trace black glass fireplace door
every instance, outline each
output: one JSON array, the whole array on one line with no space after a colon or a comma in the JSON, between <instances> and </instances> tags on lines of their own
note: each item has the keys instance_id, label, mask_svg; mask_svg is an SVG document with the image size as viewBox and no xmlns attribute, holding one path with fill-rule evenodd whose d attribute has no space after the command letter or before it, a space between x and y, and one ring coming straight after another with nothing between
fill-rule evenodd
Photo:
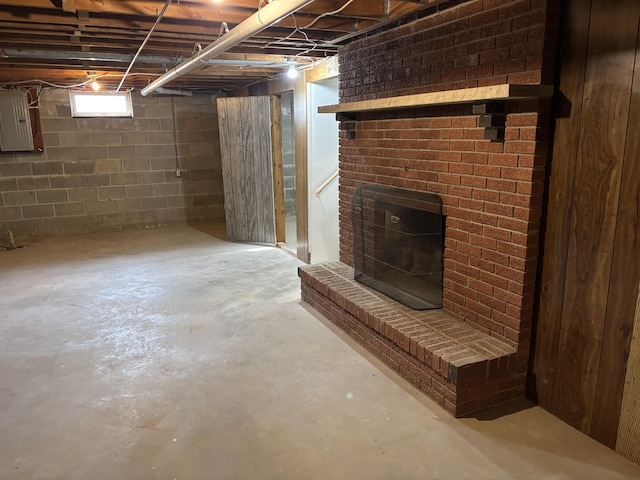
<instances>
[{"instance_id":1,"label":"black glass fireplace door","mask_svg":"<svg viewBox=\"0 0 640 480\"><path fill-rule=\"evenodd\" d=\"M353 231L353 248L356 280L416 310L438 309L442 307L444 226L441 200L437 195L391 187L364 184L359 186L354 193L351 211Z\"/></svg>"}]
</instances>

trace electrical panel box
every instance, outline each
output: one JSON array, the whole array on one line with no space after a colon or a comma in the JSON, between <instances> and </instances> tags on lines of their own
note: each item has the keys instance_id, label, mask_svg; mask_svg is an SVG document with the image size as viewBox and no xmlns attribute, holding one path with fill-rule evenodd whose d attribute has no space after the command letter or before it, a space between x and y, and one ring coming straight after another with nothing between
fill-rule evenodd
<instances>
[{"instance_id":1,"label":"electrical panel box","mask_svg":"<svg viewBox=\"0 0 640 480\"><path fill-rule=\"evenodd\" d=\"M0 90L0 150L8 152L16 151L32 151L34 148L33 137L30 119L28 98L26 92L20 91L4 91Z\"/></svg>"}]
</instances>

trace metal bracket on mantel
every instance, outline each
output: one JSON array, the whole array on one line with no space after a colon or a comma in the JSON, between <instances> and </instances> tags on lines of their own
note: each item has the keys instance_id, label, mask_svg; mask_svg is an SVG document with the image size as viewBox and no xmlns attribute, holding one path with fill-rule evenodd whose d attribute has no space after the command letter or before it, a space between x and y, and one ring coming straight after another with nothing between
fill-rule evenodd
<instances>
[{"instance_id":1,"label":"metal bracket on mantel","mask_svg":"<svg viewBox=\"0 0 640 480\"><path fill-rule=\"evenodd\" d=\"M356 121L355 114L350 115L343 113L336 113L336 119L340 124L340 130L344 130L348 139L356 139Z\"/></svg>"},{"instance_id":2,"label":"metal bracket on mantel","mask_svg":"<svg viewBox=\"0 0 640 480\"><path fill-rule=\"evenodd\" d=\"M478 126L485 128L484 135L484 139L490 140L492 142L504 142L505 134L505 106L504 102L489 102L491 103L475 104L473 106L473 114L479 115Z\"/></svg>"}]
</instances>

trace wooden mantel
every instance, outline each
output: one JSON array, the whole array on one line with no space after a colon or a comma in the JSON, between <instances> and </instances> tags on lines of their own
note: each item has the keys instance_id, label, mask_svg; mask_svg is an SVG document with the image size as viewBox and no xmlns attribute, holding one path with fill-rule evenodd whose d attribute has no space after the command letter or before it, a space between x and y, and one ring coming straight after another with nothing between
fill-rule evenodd
<instances>
[{"instance_id":1,"label":"wooden mantel","mask_svg":"<svg viewBox=\"0 0 640 480\"><path fill-rule=\"evenodd\" d=\"M472 103L481 103L530 98L547 98L552 96L554 88L552 85L532 85L502 84L489 86L442 91L369 100L328 105L318 107L318 113L343 113L388 110L406 108Z\"/></svg>"}]
</instances>

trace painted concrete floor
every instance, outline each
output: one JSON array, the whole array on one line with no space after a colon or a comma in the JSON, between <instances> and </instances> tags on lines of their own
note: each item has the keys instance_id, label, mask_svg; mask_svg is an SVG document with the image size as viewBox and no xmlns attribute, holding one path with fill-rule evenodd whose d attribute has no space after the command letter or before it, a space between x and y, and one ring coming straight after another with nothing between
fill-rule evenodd
<instances>
[{"instance_id":1,"label":"painted concrete floor","mask_svg":"<svg viewBox=\"0 0 640 480\"><path fill-rule=\"evenodd\" d=\"M280 249L225 242L220 224L208 227L182 227L46 240L0 254L0 479L472 479L640 479L640 468L532 405L517 412L455 420L301 303L296 259Z\"/></svg>"}]
</instances>

